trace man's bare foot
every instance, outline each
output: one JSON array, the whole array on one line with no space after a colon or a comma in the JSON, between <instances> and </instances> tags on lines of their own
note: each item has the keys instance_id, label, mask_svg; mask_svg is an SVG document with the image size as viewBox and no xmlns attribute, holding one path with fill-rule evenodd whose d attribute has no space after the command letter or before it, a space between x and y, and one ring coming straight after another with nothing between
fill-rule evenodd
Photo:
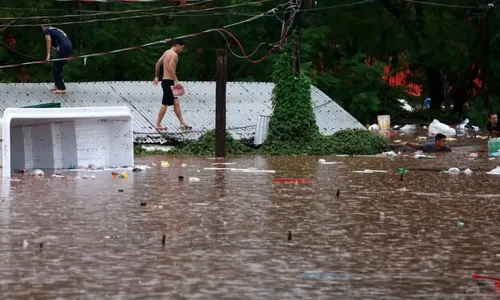
<instances>
[{"instance_id":1,"label":"man's bare foot","mask_svg":"<svg viewBox=\"0 0 500 300\"><path fill-rule=\"evenodd\" d=\"M58 89L51 91L56 94L61 94L66 93L66 90L63 90Z\"/></svg>"},{"instance_id":2,"label":"man's bare foot","mask_svg":"<svg viewBox=\"0 0 500 300\"><path fill-rule=\"evenodd\" d=\"M49 90L53 92L59 89L56 88L58 87L53 87L55 88L53 88Z\"/></svg>"},{"instance_id":3,"label":"man's bare foot","mask_svg":"<svg viewBox=\"0 0 500 300\"><path fill-rule=\"evenodd\" d=\"M181 124L180 129L188 129L188 130L192 129L192 126L189 125L185 123L183 124Z\"/></svg>"},{"instance_id":4,"label":"man's bare foot","mask_svg":"<svg viewBox=\"0 0 500 300\"><path fill-rule=\"evenodd\" d=\"M167 127L163 126L159 125L161 126L156 125L158 126L155 126L155 129L158 131L166 131L167 129Z\"/></svg>"}]
</instances>

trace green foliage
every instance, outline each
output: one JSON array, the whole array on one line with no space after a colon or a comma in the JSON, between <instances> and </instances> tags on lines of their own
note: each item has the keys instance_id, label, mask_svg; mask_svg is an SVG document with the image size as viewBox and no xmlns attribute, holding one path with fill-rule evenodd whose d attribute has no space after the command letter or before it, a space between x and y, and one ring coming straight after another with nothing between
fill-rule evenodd
<instances>
[{"instance_id":1,"label":"green foliage","mask_svg":"<svg viewBox=\"0 0 500 300\"><path fill-rule=\"evenodd\" d=\"M272 101L273 107L273 113L270 120L268 138L268 143L283 142L294 144L308 142L319 136L319 130L316 124L315 116L312 109L312 103L310 87L310 79L306 76L302 74L297 76L292 68L293 58L285 51L276 62L273 73L273 81L275 85L273 91Z\"/></svg>"},{"instance_id":2,"label":"green foliage","mask_svg":"<svg viewBox=\"0 0 500 300\"><path fill-rule=\"evenodd\" d=\"M215 155L215 129L207 132L200 136L198 140L189 141L179 147L168 152L171 154L192 155L199 155L210 156ZM226 153L229 155L240 155L249 154L253 152L254 150L241 142L236 140L232 137L230 133L226 133Z\"/></svg>"},{"instance_id":3,"label":"green foliage","mask_svg":"<svg viewBox=\"0 0 500 300\"><path fill-rule=\"evenodd\" d=\"M371 155L380 153L386 151L388 148L388 142L386 138L378 134L366 130L352 129L345 129L337 132L331 136L324 138L325 140L321 147L318 143L315 147L314 152L318 154L328 154L328 152L337 154L360 155Z\"/></svg>"},{"instance_id":4,"label":"green foliage","mask_svg":"<svg viewBox=\"0 0 500 300\"><path fill-rule=\"evenodd\" d=\"M344 108L362 123L368 123L374 114L379 110L381 102L379 95L381 91L386 85L382 78L383 72L383 63L378 62L370 66L365 63L363 54L359 53L351 57L346 57L341 60L342 65L342 69L333 88L334 92L335 98L339 100Z\"/></svg>"},{"instance_id":5,"label":"green foliage","mask_svg":"<svg viewBox=\"0 0 500 300\"><path fill-rule=\"evenodd\" d=\"M134 155L140 156L151 155L163 155L168 153L170 152L159 150L148 150L142 147L142 145L136 144L138 145L134 145Z\"/></svg>"}]
</instances>

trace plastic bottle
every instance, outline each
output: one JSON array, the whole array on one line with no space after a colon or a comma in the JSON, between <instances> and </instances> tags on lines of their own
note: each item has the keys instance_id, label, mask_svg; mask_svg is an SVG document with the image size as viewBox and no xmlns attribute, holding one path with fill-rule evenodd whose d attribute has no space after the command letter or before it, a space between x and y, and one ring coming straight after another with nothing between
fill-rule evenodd
<instances>
[{"instance_id":1,"label":"plastic bottle","mask_svg":"<svg viewBox=\"0 0 500 300\"><path fill-rule=\"evenodd\" d=\"M500 138L491 138L493 139L489 139L488 144L488 150L489 156L492 156L492 154L498 152L500 149Z\"/></svg>"}]
</instances>

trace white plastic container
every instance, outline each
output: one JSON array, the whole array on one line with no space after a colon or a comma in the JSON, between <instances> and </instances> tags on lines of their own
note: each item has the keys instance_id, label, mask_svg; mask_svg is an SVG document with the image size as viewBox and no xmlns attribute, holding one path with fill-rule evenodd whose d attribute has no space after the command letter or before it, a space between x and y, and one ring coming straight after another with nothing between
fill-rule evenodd
<instances>
[{"instance_id":1,"label":"white plastic container","mask_svg":"<svg viewBox=\"0 0 500 300\"><path fill-rule=\"evenodd\" d=\"M378 115L378 122L379 130L389 130L390 128L390 115Z\"/></svg>"}]
</instances>

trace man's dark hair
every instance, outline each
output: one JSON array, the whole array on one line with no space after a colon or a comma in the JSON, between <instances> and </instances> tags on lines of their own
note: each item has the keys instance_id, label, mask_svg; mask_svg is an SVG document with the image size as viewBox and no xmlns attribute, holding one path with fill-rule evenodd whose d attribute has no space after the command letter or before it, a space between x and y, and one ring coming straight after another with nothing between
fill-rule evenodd
<instances>
[{"instance_id":1,"label":"man's dark hair","mask_svg":"<svg viewBox=\"0 0 500 300\"><path fill-rule=\"evenodd\" d=\"M490 111L488 114L488 118L491 118L492 115L496 115L497 113L493 111Z\"/></svg>"},{"instance_id":2,"label":"man's dark hair","mask_svg":"<svg viewBox=\"0 0 500 300\"><path fill-rule=\"evenodd\" d=\"M50 25L50 20L48 19L42 19L41 21L41 25L46 26L50 26L51 24Z\"/></svg>"},{"instance_id":3,"label":"man's dark hair","mask_svg":"<svg viewBox=\"0 0 500 300\"><path fill-rule=\"evenodd\" d=\"M183 46L181 45L185 45L185 41L182 39L176 39L174 40L173 41L173 46L179 45Z\"/></svg>"},{"instance_id":4,"label":"man's dark hair","mask_svg":"<svg viewBox=\"0 0 500 300\"><path fill-rule=\"evenodd\" d=\"M440 133L438 133L437 135L436 133L435 140L436 141L442 140L447 138L446 137L444 134Z\"/></svg>"}]
</instances>

